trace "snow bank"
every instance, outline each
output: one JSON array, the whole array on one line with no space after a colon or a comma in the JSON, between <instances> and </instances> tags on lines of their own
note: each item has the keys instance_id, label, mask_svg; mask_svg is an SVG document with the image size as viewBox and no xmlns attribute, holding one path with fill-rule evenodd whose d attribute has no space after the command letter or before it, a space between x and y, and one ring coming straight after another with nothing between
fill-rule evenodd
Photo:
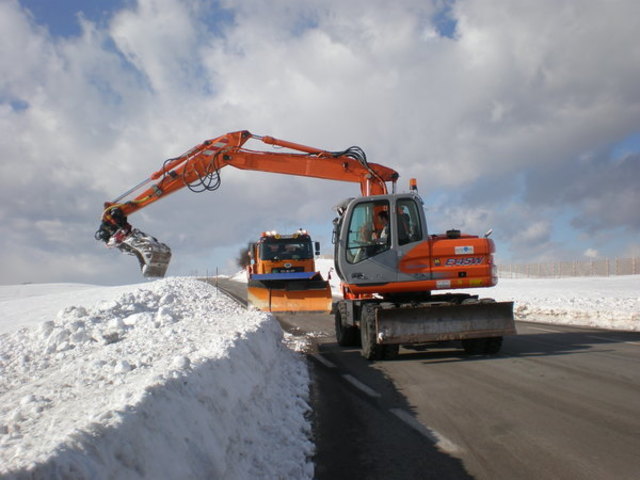
<instances>
[{"instance_id":1,"label":"snow bank","mask_svg":"<svg viewBox=\"0 0 640 480\"><path fill-rule=\"evenodd\" d=\"M524 321L561 324L616 330L633 331L640 331L640 275L624 276L563 278L533 279L500 279L497 286L489 289L469 289L466 293L493 298L499 301L513 301L516 319ZM316 263L318 269L326 279L333 266L333 259L319 259ZM334 296L340 296L339 278L333 270L330 281Z\"/></svg>"},{"instance_id":2,"label":"snow bank","mask_svg":"<svg viewBox=\"0 0 640 480\"><path fill-rule=\"evenodd\" d=\"M496 287L480 294L484 296L490 296L500 301L514 301L516 318L525 321L550 323L591 327L615 330L640 331L640 275L627 276L532 279L501 279Z\"/></svg>"},{"instance_id":3,"label":"snow bank","mask_svg":"<svg viewBox=\"0 0 640 480\"><path fill-rule=\"evenodd\" d=\"M56 318L0 336L0 473L9 478L139 479L146 478L304 479L313 477L311 432L308 418L308 371L303 359L283 345L283 332L273 317L258 311L248 312L204 282L187 279L167 279L139 286L118 287L119 295L95 305L83 300L82 293L92 289L75 288L76 303L60 311ZM51 305L51 294L24 298L24 307L42 313ZM11 308L18 309L14 298Z\"/></svg>"},{"instance_id":4,"label":"snow bank","mask_svg":"<svg viewBox=\"0 0 640 480\"><path fill-rule=\"evenodd\" d=\"M0 286L0 334L16 330L21 327L50 320L60 310L69 305L73 305L80 297L84 303L92 304L101 301L105 296L114 298L130 290L133 286L98 287L93 285L66 283L58 284L33 284Z\"/></svg>"}]
</instances>

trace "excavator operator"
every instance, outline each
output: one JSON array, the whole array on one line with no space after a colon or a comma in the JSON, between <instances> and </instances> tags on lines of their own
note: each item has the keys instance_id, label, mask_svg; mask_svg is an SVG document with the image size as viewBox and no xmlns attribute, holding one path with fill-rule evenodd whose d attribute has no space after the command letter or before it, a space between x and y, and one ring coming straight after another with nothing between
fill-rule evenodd
<instances>
[{"instance_id":1,"label":"excavator operator","mask_svg":"<svg viewBox=\"0 0 640 480\"><path fill-rule=\"evenodd\" d=\"M387 210L381 210L377 216L381 227L372 233L372 240L377 240L377 243L384 243L388 242L389 238L389 218Z\"/></svg>"}]
</instances>

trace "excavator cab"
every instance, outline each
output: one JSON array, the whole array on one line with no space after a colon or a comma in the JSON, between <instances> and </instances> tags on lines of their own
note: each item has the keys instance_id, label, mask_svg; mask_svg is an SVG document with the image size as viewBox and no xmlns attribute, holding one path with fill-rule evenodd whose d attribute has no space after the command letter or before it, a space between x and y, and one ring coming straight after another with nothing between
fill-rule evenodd
<instances>
[{"instance_id":1,"label":"excavator cab","mask_svg":"<svg viewBox=\"0 0 640 480\"><path fill-rule=\"evenodd\" d=\"M402 194L379 195L347 200L337 207L340 216L335 222L334 237L336 241L335 262L339 276L348 284L387 284L414 279L413 275L409 278L399 270L399 262L405 254L426 238L426 224L421 200L415 193ZM427 262L420 271L419 278L424 278L430 274L430 266Z\"/></svg>"},{"instance_id":2,"label":"excavator cab","mask_svg":"<svg viewBox=\"0 0 640 480\"><path fill-rule=\"evenodd\" d=\"M427 297L435 290L477 288L494 286L498 281L493 256L496 247L491 239L462 233L458 230L451 229L441 234L428 234L422 201L416 192L409 193L368 196L346 201L337 207L340 216L334 221L335 255L336 270L344 285L354 294L377 294L386 299L397 299L409 294L412 298ZM386 237L378 233L382 225L378 219L380 212L387 212L389 219L388 233Z\"/></svg>"}]
</instances>

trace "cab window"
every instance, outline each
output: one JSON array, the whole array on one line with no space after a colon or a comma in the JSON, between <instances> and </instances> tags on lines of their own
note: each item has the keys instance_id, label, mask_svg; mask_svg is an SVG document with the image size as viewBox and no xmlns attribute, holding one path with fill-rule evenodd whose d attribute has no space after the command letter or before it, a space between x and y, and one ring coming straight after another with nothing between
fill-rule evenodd
<instances>
[{"instance_id":1,"label":"cab window","mask_svg":"<svg viewBox=\"0 0 640 480\"><path fill-rule=\"evenodd\" d=\"M360 203L353 209L348 230L346 254L346 258L349 263L357 263L389 249L390 248L389 221L389 202L385 200Z\"/></svg>"},{"instance_id":2,"label":"cab window","mask_svg":"<svg viewBox=\"0 0 640 480\"><path fill-rule=\"evenodd\" d=\"M260 258L263 260L296 260L313 258L313 253L311 243L302 241L297 242L287 239L281 240L273 240L260 244Z\"/></svg>"},{"instance_id":3,"label":"cab window","mask_svg":"<svg viewBox=\"0 0 640 480\"><path fill-rule=\"evenodd\" d=\"M422 227L420 221L419 208L415 201L408 199L400 199L397 204L397 218L398 244L403 245L421 240L423 236L422 233Z\"/></svg>"}]
</instances>

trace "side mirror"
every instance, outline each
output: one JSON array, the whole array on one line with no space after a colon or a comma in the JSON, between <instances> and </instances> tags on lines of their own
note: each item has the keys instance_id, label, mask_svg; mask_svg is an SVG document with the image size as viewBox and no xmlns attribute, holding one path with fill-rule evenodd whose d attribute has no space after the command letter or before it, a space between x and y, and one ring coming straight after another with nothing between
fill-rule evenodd
<instances>
[{"instance_id":1,"label":"side mirror","mask_svg":"<svg viewBox=\"0 0 640 480\"><path fill-rule=\"evenodd\" d=\"M318 256L320 255L320 244L317 240L316 242L314 242L315 251L315 255Z\"/></svg>"}]
</instances>

